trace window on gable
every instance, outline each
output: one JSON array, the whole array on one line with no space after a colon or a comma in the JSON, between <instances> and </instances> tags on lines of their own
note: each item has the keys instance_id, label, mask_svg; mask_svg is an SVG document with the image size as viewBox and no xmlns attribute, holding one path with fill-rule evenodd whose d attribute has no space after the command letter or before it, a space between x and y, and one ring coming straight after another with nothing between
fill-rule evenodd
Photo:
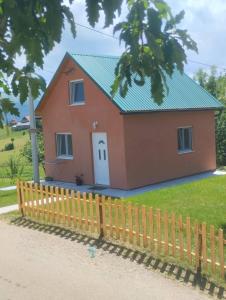
<instances>
[{"instance_id":1,"label":"window on gable","mask_svg":"<svg viewBox=\"0 0 226 300\"><path fill-rule=\"evenodd\" d=\"M178 151L181 152L187 152L192 151L192 127L187 127L185 128L178 128Z\"/></svg>"},{"instance_id":2,"label":"window on gable","mask_svg":"<svg viewBox=\"0 0 226 300\"><path fill-rule=\"evenodd\" d=\"M59 133L57 134L56 135L56 149L57 157L62 158L71 158L73 157L72 140L72 136L71 134L67 134Z\"/></svg>"},{"instance_id":3,"label":"window on gable","mask_svg":"<svg viewBox=\"0 0 226 300\"><path fill-rule=\"evenodd\" d=\"M70 104L83 104L85 101L84 88L84 84L82 80L78 80L80 81L70 81L69 85L70 89Z\"/></svg>"}]
</instances>

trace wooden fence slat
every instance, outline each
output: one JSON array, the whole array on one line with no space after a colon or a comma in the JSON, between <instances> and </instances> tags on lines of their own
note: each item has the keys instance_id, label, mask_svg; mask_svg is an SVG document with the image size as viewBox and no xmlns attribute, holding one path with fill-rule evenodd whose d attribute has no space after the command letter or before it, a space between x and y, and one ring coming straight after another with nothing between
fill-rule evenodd
<instances>
[{"instance_id":1,"label":"wooden fence slat","mask_svg":"<svg viewBox=\"0 0 226 300\"><path fill-rule=\"evenodd\" d=\"M92 193L89 193L89 204L90 220L90 224L91 232L93 233L95 231L94 224L94 217L93 202L93 198Z\"/></svg>"},{"instance_id":2,"label":"wooden fence slat","mask_svg":"<svg viewBox=\"0 0 226 300\"><path fill-rule=\"evenodd\" d=\"M43 186L41 183L40 188L40 195L41 199L40 203L41 203L40 211L42 219L43 221L44 219L44 206L45 208L44 201L44 193Z\"/></svg>"},{"instance_id":3,"label":"wooden fence slat","mask_svg":"<svg viewBox=\"0 0 226 300\"><path fill-rule=\"evenodd\" d=\"M194 232L195 246L195 256L196 268L198 268L199 264L199 258L200 260L199 253L199 225L196 221L194 228Z\"/></svg>"},{"instance_id":4,"label":"wooden fence slat","mask_svg":"<svg viewBox=\"0 0 226 300\"><path fill-rule=\"evenodd\" d=\"M53 186L50 186L50 221L55 223L55 213L54 215L55 210L54 208L56 206L54 205L55 203L54 195Z\"/></svg>"},{"instance_id":5,"label":"wooden fence slat","mask_svg":"<svg viewBox=\"0 0 226 300\"><path fill-rule=\"evenodd\" d=\"M206 233L206 225L204 222L202 225L202 256L204 269L207 270L207 248Z\"/></svg>"},{"instance_id":6,"label":"wooden fence slat","mask_svg":"<svg viewBox=\"0 0 226 300\"><path fill-rule=\"evenodd\" d=\"M109 221L109 228L110 232L108 233L110 233L110 237L113 237L112 217L112 201L111 197L108 197L108 205Z\"/></svg>"},{"instance_id":7,"label":"wooden fence slat","mask_svg":"<svg viewBox=\"0 0 226 300\"><path fill-rule=\"evenodd\" d=\"M120 202L121 218L121 227L122 235L122 239L125 243L126 239L126 223L125 208L124 204L121 200Z\"/></svg>"},{"instance_id":8,"label":"wooden fence slat","mask_svg":"<svg viewBox=\"0 0 226 300\"><path fill-rule=\"evenodd\" d=\"M59 189L57 186L55 191L56 195L56 218L57 216L56 221L58 225L60 222L60 210L59 195Z\"/></svg>"},{"instance_id":9,"label":"wooden fence slat","mask_svg":"<svg viewBox=\"0 0 226 300\"><path fill-rule=\"evenodd\" d=\"M143 247L146 248L147 246L147 227L146 212L146 207L144 206L142 206L142 226L143 242Z\"/></svg>"},{"instance_id":10,"label":"wooden fence slat","mask_svg":"<svg viewBox=\"0 0 226 300\"><path fill-rule=\"evenodd\" d=\"M65 205L66 207L65 202L65 192L64 188L61 188L61 199L60 203L61 207L61 214L62 218L61 219L64 224L66 221L66 210Z\"/></svg>"},{"instance_id":11,"label":"wooden fence slat","mask_svg":"<svg viewBox=\"0 0 226 300\"><path fill-rule=\"evenodd\" d=\"M187 257L189 262L192 263L191 247L191 228L190 217L187 217L186 220L186 231L187 247Z\"/></svg>"},{"instance_id":12,"label":"wooden fence slat","mask_svg":"<svg viewBox=\"0 0 226 300\"><path fill-rule=\"evenodd\" d=\"M101 198L102 212L102 222L103 220L102 227L104 236L107 236L106 220L106 200L104 195L103 194Z\"/></svg>"},{"instance_id":13,"label":"wooden fence slat","mask_svg":"<svg viewBox=\"0 0 226 300\"><path fill-rule=\"evenodd\" d=\"M49 199L49 188L46 184L45 187L45 193L44 191L45 199L45 203L44 210L47 211L45 218L46 221L49 222L50 216L50 208L49 204L50 206Z\"/></svg>"},{"instance_id":14,"label":"wooden fence slat","mask_svg":"<svg viewBox=\"0 0 226 300\"><path fill-rule=\"evenodd\" d=\"M153 207L149 208L149 222L150 238L150 248L153 249L154 247L154 225L153 212L153 208L151 208Z\"/></svg>"},{"instance_id":15,"label":"wooden fence slat","mask_svg":"<svg viewBox=\"0 0 226 300\"><path fill-rule=\"evenodd\" d=\"M172 250L172 256L174 256L175 258L176 254L176 224L175 215L176 214L172 213L171 220L171 234Z\"/></svg>"},{"instance_id":16,"label":"wooden fence slat","mask_svg":"<svg viewBox=\"0 0 226 300\"><path fill-rule=\"evenodd\" d=\"M75 196L75 192L73 189L71 192L71 202L72 208L73 224L75 228L77 222L76 217L76 208L75 203L76 199Z\"/></svg>"},{"instance_id":17,"label":"wooden fence slat","mask_svg":"<svg viewBox=\"0 0 226 300\"><path fill-rule=\"evenodd\" d=\"M29 200L29 196L28 192L29 190L28 186L28 182L25 182L25 206L27 214L28 217L30 213Z\"/></svg>"},{"instance_id":18,"label":"wooden fence slat","mask_svg":"<svg viewBox=\"0 0 226 300\"><path fill-rule=\"evenodd\" d=\"M183 235L183 222L181 214L178 219L178 223L179 239L179 245L180 259L183 259L184 255L184 250Z\"/></svg>"},{"instance_id":19,"label":"wooden fence slat","mask_svg":"<svg viewBox=\"0 0 226 300\"><path fill-rule=\"evenodd\" d=\"M33 186L30 182L29 187L30 191L29 195L30 193L30 199L29 199L31 202L31 214L30 212L31 217L34 217L34 195L33 190Z\"/></svg>"},{"instance_id":20,"label":"wooden fence slat","mask_svg":"<svg viewBox=\"0 0 226 300\"><path fill-rule=\"evenodd\" d=\"M100 235L101 230L100 225L100 210L99 212L100 202L99 195L95 195L95 199L96 211L96 221L97 227L97 231Z\"/></svg>"},{"instance_id":21,"label":"wooden fence slat","mask_svg":"<svg viewBox=\"0 0 226 300\"><path fill-rule=\"evenodd\" d=\"M216 270L216 260L215 243L215 229L213 225L211 225L210 228L210 244L211 260L211 269L214 274Z\"/></svg>"},{"instance_id":22,"label":"wooden fence slat","mask_svg":"<svg viewBox=\"0 0 226 300\"><path fill-rule=\"evenodd\" d=\"M38 185L36 182L34 185L34 193L35 197L34 195L35 199L34 205L35 209L35 217L39 218L39 209L38 211L39 203L39 196L38 189Z\"/></svg>"},{"instance_id":23,"label":"wooden fence slat","mask_svg":"<svg viewBox=\"0 0 226 300\"><path fill-rule=\"evenodd\" d=\"M70 204L69 189L66 189L66 209L65 218L67 215L67 223L69 227L71 224L71 213Z\"/></svg>"},{"instance_id":24,"label":"wooden fence slat","mask_svg":"<svg viewBox=\"0 0 226 300\"><path fill-rule=\"evenodd\" d=\"M115 211L115 221L116 235L116 239L119 239L120 237L120 233L119 226L120 228L119 221L119 200L116 200L115 203L115 207L114 205Z\"/></svg>"},{"instance_id":25,"label":"wooden fence slat","mask_svg":"<svg viewBox=\"0 0 226 300\"><path fill-rule=\"evenodd\" d=\"M87 195L85 191L83 194L83 204L84 212L85 226L85 230L88 231L88 218L87 203Z\"/></svg>"},{"instance_id":26,"label":"wooden fence slat","mask_svg":"<svg viewBox=\"0 0 226 300\"><path fill-rule=\"evenodd\" d=\"M224 245L223 230L221 229L219 229L218 234L218 239L219 253L219 257L220 269L220 273L223 280L224 278Z\"/></svg>"},{"instance_id":27,"label":"wooden fence slat","mask_svg":"<svg viewBox=\"0 0 226 300\"><path fill-rule=\"evenodd\" d=\"M161 213L160 209L157 209L156 213L156 217L157 233L157 247L160 254L161 248L161 241L162 243L161 236Z\"/></svg>"},{"instance_id":28,"label":"wooden fence slat","mask_svg":"<svg viewBox=\"0 0 226 300\"><path fill-rule=\"evenodd\" d=\"M136 236L136 240L137 246L140 246L140 229L139 214L139 208L137 205L135 208L135 220Z\"/></svg>"},{"instance_id":29,"label":"wooden fence slat","mask_svg":"<svg viewBox=\"0 0 226 300\"><path fill-rule=\"evenodd\" d=\"M81 203L81 195L79 191L77 193L77 205L78 217L79 221L78 219L80 229L82 229L83 226L82 222L82 218Z\"/></svg>"},{"instance_id":30,"label":"wooden fence slat","mask_svg":"<svg viewBox=\"0 0 226 300\"><path fill-rule=\"evenodd\" d=\"M168 222L169 222L168 218L168 214L166 211L164 214L164 243L165 243L164 245L165 255L168 255L169 251L169 247L168 234Z\"/></svg>"},{"instance_id":31,"label":"wooden fence slat","mask_svg":"<svg viewBox=\"0 0 226 300\"><path fill-rule=\"evenodd\" d=\"M131 203L129 203L127 207L128 211L128 217L129 233L129 241L132 245L133 243L133 216L132 214L133 212Z\"/></svg>"}]
</instances>

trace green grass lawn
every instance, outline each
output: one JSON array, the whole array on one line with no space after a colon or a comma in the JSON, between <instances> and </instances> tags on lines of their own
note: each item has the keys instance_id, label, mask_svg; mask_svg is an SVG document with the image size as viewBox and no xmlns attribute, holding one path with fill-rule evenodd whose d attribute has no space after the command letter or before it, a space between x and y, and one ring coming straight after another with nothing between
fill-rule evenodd
<instances>
[{"instance_id":1,"label":"green grass lawn","mask_svg":"<svg viewBox=\"0 0 226 300\"><path fill-rule=\"evenodd\" d=\"M2 207L10 205L15 204L17 203L17 199L16 190L12 190L14 191L0 191L0 207Z\"/></svg>"},{"instance_id":2,"label":"green grass lawn","mask_svg":"<svg viewBox=\"0 0 226 300\"><path fill-rule=\"evenodd\" d=\"M183 217L190 216L194 222L196 220L214 225L219 228L220 227L224 229L226 228L226 176L217 176L186 184L180 185L150 192L143 193L143 194L128 198L124 201L161 209L162 211L175 212L178 216L180 213Z\"/></svg>"}]
</instances>

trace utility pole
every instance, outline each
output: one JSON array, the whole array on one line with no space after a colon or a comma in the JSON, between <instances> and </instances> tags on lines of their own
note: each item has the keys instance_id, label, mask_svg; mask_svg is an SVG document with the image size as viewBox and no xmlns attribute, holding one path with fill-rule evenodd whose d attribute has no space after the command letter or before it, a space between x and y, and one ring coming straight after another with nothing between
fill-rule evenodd
<instances>
[{"instance_id":1,"label":"utility pole","mask_svg":"<svg viewBox=\"0 0 226 300\"><path fill-rule=\"evenodd\" d=\"M37 133L35 117L34 106L34 100L32 96L31 90L30 83L28 83L28 102L29 106L30 124L30 134L31 138L32 154L33 173L33 177L34 183L40 183L39 170L38 154L37 139ZM28 74L29 79L31 75L32 74Z\"/></svg>"}]
</instances>

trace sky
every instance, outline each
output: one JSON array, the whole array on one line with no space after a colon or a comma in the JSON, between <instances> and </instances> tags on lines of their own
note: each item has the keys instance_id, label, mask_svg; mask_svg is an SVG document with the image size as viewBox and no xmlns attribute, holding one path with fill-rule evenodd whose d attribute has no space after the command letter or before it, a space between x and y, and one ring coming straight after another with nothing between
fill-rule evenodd
<instances>
[{"instance_id":1,"label":"sky","mask_svg":"<svg viewBox=\"0 0 226 300\"><path fill-rule=\"evenodd\" d=\"M192 38L196 41L198 45L199 53L191 52L187 52L188 63L185 68L185 71L191 78L199 68L203 68L208 71L210 68L206 65L217 65L219 73L226 70L226 0L166 0L172 9L173 13L175 14L182 10L185 10L185 17L181 25L181 28L187 29ZM45 59L44 70L38 70L38 73L46 79L47 84L51 80L66 51L73 53L93 54L120 55L123 51L123 46L120 46L118 40L111 37L107 37L77 25L77 38L73 39L68 26L66 26L63 34L61 43L55 46L53 50ZM75 0L72 9L77 23L90 27L87 21L85 8L84 4L85 0ZM102 15L99 23L94 28L112 36L113 26L104 30L104 16ZM124 4L121 16L116 19L115 23L124 19L126 14L126 9ZM27 113L27 105L23 105L20 109L23 115ZM18 59L18 65L23 65L25 61L23 56ZM205 64L193 63L194 61Z\"/></svg>"},{"instance_id":2,"label":"sky","mask_svg":"<svg viewBox=\"0 0 226 300\"><path fill-rule=\"evenodd\" d=\"M198 45L199 53L187 52L188 63L185 69L186 73L192 77L199 68L210 69L204 64L211 65L216 65L221 73L226 67L226 0L166 0L175 15L181 10L185 10L185 17L180 27L187 29L192 38L196 41ZM110 37L107 37L77 25L77 38L73 39L68 26L66 26L63 34L61 43L55 46L52 52L45 59L44 71L38 72L49 82L66 51L74 53L94 54L119 55L123 50L123 46L120 46L118 40ZM72 8L75 18L76 23L89 26L87 21L84 0L75 0ZM104 18L102 15L100 21L95 28L108 34L112 35L113 26L104 30ZM122 14L115 22L116 23L124 18L126 13L125 7L123 7ZM205 64L193 63L193 61Z\"/></svg>"}]
</instances>

